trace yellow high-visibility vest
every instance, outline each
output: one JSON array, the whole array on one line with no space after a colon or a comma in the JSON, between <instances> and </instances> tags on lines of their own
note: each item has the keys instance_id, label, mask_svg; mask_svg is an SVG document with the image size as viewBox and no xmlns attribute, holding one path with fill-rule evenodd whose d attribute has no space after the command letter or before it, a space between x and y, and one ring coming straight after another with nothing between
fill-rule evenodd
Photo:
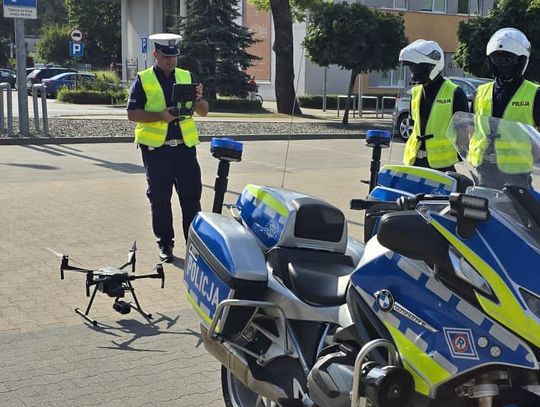
<instances>
[{"instance_id":1,"label":"yellow high-visibility vest","mask_svg":"<svg viewBox=\"0 0 540 407\"><path fill-rule=\"evenodd\" d=\"M449 80L445 80L438 92L431 109L425 131L426 135L433 135L433 137L425 140L425 145L428 163L431 168L442 168L450 166L454 164L458 161L456 152L451 142L446 136L446 132L448 125L452 118L453 114L454 93L458 86ZM417 137L421 136L420 104L422 95L423 85L418 85L412 88L411 103L411 116L414 121L413 130L406 144L403 161L407 165L414 165L421 142Z\"/></svg>"},{"instance_id":2,"label":"yellow high-visibility vest","mask_svg":"<svg viewBox=\"0 0 540 407\"><path fill-rule=\"evenodd\" d=\"M487 134L496 132L498 136L494 141L495 161L500 171L509 174L529 173L533 167L532 146L528 137L525 133L516 132L516 125L499 122L498 129L491 129L488 116L492 116L494 82L490 82L479 87L474 102L475 114L479 117L475 117L475 133L471 139L467 159L473 166L478 167L483 163L486 150L489 145ZM534 101L538 87L534 83L524 80L509 102L503 114L503 119L512 122L517 122L534 126Z\"/></svg>"},{"instance_id":3,"label":"yellow high-visibility vest","mask_svg":"<svg viewBox=\"0 0 540 407\"><path fill-rule=\"evenodd\" d=\"M534 100L538 86L531 82L524 80L504 110L502 118L513 122L517 122L534 126ZM493 116L493 87L496 82L490 82L479 86L474 99L474 114L482 116Z\"/></svg>"},{"instance_id":4,"label":"yellow high-visibility vest","mask_svg":"<svg viewBox=\"0 0 540 407\"><path fill-rule=\"evenodd\" d=\"M145 110L151 112L162 112L166 107L166 103L164 94L153 68L152 67L138 73L144 91L147 99L145 106ZM135 143L146 145L152 147L159 147L163 145L165 141L169 123L165 121L154 121L156 122L137 123L135 130ZM186 146L191 147L199 144L198 131L195 122L191 116L180 117L179 124L183 140ZM186 70L175 68L175 77L176 83L183 84L191 84L191 74ZM186 107L191 109L191 102L188 102Z\"/></svg>"}]
</instances>

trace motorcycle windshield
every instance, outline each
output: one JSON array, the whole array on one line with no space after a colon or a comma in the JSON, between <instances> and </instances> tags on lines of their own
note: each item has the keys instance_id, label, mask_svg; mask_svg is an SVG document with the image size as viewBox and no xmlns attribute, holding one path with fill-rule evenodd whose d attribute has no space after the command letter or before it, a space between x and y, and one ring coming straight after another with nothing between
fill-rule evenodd
<instances>
[{"instance_id":1,"label":"motorcycle windshield","mask_svg":"<svg viewBox=\"0 0 540 407\"><path fill-rule=\"evenodd\" d=\"M538 177L540 166L540 134L534 127L520 123L487 116L480 116L458 111L453 117L446 134L451 141L464 163L467 167L476 186L492 188L501 190L505 185L511 185L540 190L540 183Z\"/></svg>"},{"instance_id":2,"label":"motorcycle windshield","mask_svg":"<svg viewBox=\"0 0 540 407\"><path fill-rule=\"evenodd\" d=\"M537 247L540 240L540 193L535 191L540 191L540 133L532 126L492 117L474 115L470 113L457 112L453 117L446 134L451 141L462 160L462 165L467 169L475 187L469 189L467 193L488 198L490 208L496 210L528 237L528 241ZM515 186L529 190L531 205L522 205L507 191L503 191L504 186Z\"/></svg>"}]
</instances>

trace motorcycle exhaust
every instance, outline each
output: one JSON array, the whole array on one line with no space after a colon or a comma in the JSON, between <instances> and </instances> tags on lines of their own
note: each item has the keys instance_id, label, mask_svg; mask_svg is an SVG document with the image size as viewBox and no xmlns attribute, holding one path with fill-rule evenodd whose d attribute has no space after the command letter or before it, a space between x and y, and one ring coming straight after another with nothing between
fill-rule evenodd
<instances>
[{"instance_id":1,"label":"motorcycle exhaust","mask_svg":"<svg viewBox=\"0 0 540 407\"><path fill-rule=\"evenodd\" d=\"M237 378L247 387L251 390L270 400L275 401L279 399L284 399L288 397L285 391L281 388L269 382L259 380L254 377L251 372L247 362L243 356L237 351L227 346L222 342L212 339L208 334L208 329L203 325L201 325L201 332L203 343L207 351L211 354Z\"/></svg>"},{"instance_id":2,"label":"motorcycle exhaust","mask_svg":"<svg viewBox=\"0 0 540 407\"><path fill-rule=\"evenodd\" d=\"M357 407L362 404L362 400L366 400L370 401L372 405L379 407L402 407L407 405L410 401L414 393L414 380L410 372L400 366L400 356L393 344L387 340L381 339L376 339L363 346L356 358L354 369L351 407ZM388 366L373 361L365 363L364 362L370 352L377 348L387 348L389 356Z\"/></svg>"}]
</instances>

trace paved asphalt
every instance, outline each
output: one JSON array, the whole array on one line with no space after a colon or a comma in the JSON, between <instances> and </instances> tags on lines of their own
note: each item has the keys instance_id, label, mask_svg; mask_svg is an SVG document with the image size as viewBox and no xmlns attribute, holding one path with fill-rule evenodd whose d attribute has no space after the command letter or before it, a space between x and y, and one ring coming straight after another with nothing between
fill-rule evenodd
<instances>
[{"instance_id":1,"label":"paved asphalt","mask_svg":"<svg viewBox=\"0 0 540 407\"><path fill-rule=\"evenodd\" d=\"M117 266L123 263L133 240L137 240L138 250L137 273L149 273L157 261L157 250L151 230L149 204L145 195L146 184L139 152L131 143L114 144L85 144L0 146L0 207L3 215L0 221L0 406L85 406L94 405L117 406L222 406L218 363L208 356L199 341L197 318L185 299L182 291L183 243L177 242L175 262L165 265L165 289L160 290L158 280L139 280L134 283L141 305L156 318L151 323L137 314L119 315L111 307L114 300L98 293L91 313L102 324L92 327L73 312L74 307L86 307L83 275L67 271L65 280L60 281L59 270L60 261L47 248L66 253L83 265L89 267ZM361 238L362 213L347 210L350 198L366 196L367 186L359 181L367 178L371 152L362 140L306 140L290 142L284 186L322 197L343 209L350 222L350 233ZM232 202L247 182L281 186L287 145L286 141L255 141L244 143L244 161L232 165L227 202ZM203 208L210 208L217 161L210 156L208 143L202 143L197 150L204 177ZM399 161L404 144L397 144L383 153L383 161ZM176 231L181 234L178 205L175 205Z\"/></svg>"}]
</instances>

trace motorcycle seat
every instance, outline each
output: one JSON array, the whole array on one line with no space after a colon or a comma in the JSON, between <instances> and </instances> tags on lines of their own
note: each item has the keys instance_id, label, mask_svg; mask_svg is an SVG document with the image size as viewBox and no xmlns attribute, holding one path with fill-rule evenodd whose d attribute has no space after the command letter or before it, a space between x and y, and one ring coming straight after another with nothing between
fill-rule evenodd
<instances>
[{"instance_id":1,"label":"motorcycle seat","mask_svg":"<svg viewBox=\"0 0 540 407\"><path fill-rule=\"evenodd\" d=\"M273 274L277 278L299 298L307 303L317 306L335 306L343 304L347 301L345 297L351 274L355 268L352 257L344 254L304 249L296 249L280 247L274 247L267 254L267 262Z\"/></svg>"}]
</instances>

